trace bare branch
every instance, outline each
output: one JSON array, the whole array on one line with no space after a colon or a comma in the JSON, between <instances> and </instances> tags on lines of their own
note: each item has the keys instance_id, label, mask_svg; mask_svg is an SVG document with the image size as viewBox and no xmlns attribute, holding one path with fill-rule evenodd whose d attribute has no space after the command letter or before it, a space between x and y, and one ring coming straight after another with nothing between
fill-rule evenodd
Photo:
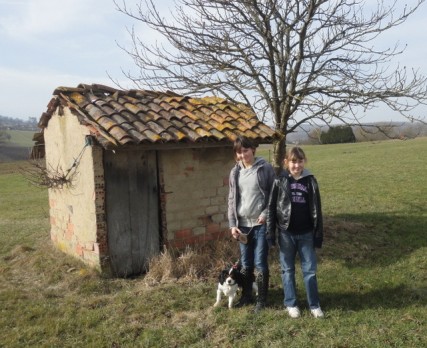
<instances>
[{"instance_id":1,"label":"bare branch","mask_svg":"<svg viewBox=\"0 0 427 348\"><path fill-rule=\"evenodd\" d=\"M166 18L152 0L143 0L133 9L129 8L126 1L115 0L116 9L156 33L159 38L155 43L141 36L133 26L129 31L133 46L121 48L132 57L138 70L136 74L123 72L137 87L174 90L182 94L213 94L251 105L264 121L273 123L281 138L276 147L275 164L281 163L287 134L303 123L329 123L360 124L364 112L382 105L412 121L425 122L424 118L413 116L414 107L427 104L427 79L416 70L404 66L392 67L394 59L404 52L405 47L397 44L391 47L381 48L375 45L383 33L404 23L426 0L414 0L411 6L402 7L398 1L378 0L373 8L372 2L357 0L301 0L297 1L277 0L258 1L254 0L177 0L174 8Z\"/></svg>"},{"instance_id":2,"label":"bare branch","mask_svg":"<svg viewBox=\"0 0 427 348\"><path fill-rule=\"evenodd\" d=\"M65 172L58 166L55 168L52 167L46 168L45 162L42 160L29 160L29 166L23 167L20 168L20 172L28 182L35 186L43 188L56 189L61 189L65 187L69 188L73 188L73 181L77 171L70 173L70 171Z\"/></svg>"}]
</instances>

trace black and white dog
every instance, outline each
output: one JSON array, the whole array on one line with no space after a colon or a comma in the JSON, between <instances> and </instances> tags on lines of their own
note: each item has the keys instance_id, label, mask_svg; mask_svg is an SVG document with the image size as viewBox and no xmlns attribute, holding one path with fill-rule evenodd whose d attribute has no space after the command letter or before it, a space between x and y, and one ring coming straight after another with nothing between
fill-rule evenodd
<instances>
[{"instance_id":1,"label":"black and white dog","mask_svg":"<svg viewBox=\"0 0 427 348\"><path fill-rule=\"evenodd\" d=\"M240 262L235 264L228 270L222 270L218 278L218 282L216 302L215 301L214 307L219 306L222 294L228 298L228 308L231 309L238 291L238 289L241 289L243 284L243 276L240 271L241 267ZM253 282L253 290L258 293L257 283Z\"/></svg>"}]
</instances>

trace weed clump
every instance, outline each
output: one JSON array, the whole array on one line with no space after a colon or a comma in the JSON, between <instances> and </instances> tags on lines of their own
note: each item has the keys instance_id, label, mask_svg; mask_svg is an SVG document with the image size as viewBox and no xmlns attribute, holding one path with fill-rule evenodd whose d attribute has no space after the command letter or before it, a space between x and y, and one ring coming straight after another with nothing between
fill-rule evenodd
<instances>
[{"instance_id":1,"label":"weed clump","mask_svg":"<svg viewBox=\"0 0 427 348\"><path fill-rule=\"evenodd\" d=\"M165 247L163 252L150 259L149 264L149 269L144 278L145 283L148 285L180 281L187 282L197 281L214 278L217 276L219 270L228 267L239 259L239 253L238 244L231 239L215 240L202 246L188 246L183 250Z\"/></svg>"}]
</instances>

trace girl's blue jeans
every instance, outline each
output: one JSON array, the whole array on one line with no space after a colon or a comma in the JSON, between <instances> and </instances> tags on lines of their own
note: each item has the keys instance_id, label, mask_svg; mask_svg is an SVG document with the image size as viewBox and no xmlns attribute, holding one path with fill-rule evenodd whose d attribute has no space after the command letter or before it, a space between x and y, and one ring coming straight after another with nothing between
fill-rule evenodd
<instances>
[{"instance_id":1,"label":"girl's blue jeans","mask_svg":"<svg viewBox=\"0 0 427 348\"><path fill-rule=\"evenodd\" d=\"M243 268L252 269L256 269L257 272L264 273L268 272L268 251L269 247L266 238L266 225L259 225L252 227L245 227L239 226L239 229L245 234L249 233L248 238L248 244L239 243L240 247L241 261Z\"/></svg>"},{"instance_id":2,"label":"girl's blue jeans","mask_svg":"<svg viewBox=\"0 0 427 348\"><path fill-rule=\"evenodd\" d=\"M292 234L288 231L279 231L279 245L280 251L279 256L282 275L282 280L284 292L284 305L287 307L293 307L297 306L296 286L295 277L295 260L298 252L301 262L301 268L309 305L310 309L314 309L320 307L316 273L317 269L317 262L315 250L313 244L313 236L312 232L301 234Z\"/></svg>"}]
</instances>

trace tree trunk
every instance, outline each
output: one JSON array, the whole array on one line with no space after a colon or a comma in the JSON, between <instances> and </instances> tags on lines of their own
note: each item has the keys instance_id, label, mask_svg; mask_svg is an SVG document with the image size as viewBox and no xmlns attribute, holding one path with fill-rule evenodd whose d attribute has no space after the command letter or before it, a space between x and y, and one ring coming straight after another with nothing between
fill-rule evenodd
<instances>
[{"instance_id":1,"label":"tree trunk","mask_svg":"<svg viewBox=\"0 0 427 348\"><path fill-rule=\"evenodd\" d=\"M286 147L286 137L282 137L273 143L273 162L272 164L275 171L277 175L283 167L284 157L285 159Z\"/></svg>"}]
</instances>

